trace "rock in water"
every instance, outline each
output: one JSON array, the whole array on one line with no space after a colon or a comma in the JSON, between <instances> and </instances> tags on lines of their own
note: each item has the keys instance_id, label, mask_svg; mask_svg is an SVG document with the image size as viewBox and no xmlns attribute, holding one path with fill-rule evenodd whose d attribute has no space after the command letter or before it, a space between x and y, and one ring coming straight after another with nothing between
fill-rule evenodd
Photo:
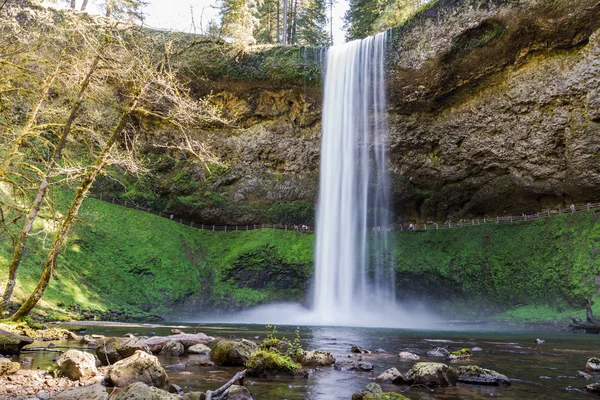
<instances>
[{"instance_id":1,"label":"rock in water","mask_svg":"<svg viewBox=\"0 0 600 400\"><path fill-rule=\"evenodd\" d=\"M253 398L251 394L248 390L248 389L243 386L236 385L232 385L229 389L227 400L253 400Z\"/></svg>"},{"instance_id":2,"label":"rock in water","mask_svg":"<svg viewBox=\"0 0 600 400\"><path fill-rule=\"evenodd\" d=\"M144 341L138 338L110 338L96 349L96 353L102 365L107 366L105 365L113 364L120 360L130 357L138 351L143 351L149 353L149 348Z\"/></svg>"},{"instance_id":3,"label":"rock in water","mask_svg":"<svg viewBox=\"0 0 600 400\"><path fill-rule=\"evenodd\" d=\"M355 345L356 346L352 346L351 351L353 353L369 354L372 352L359 346Z\"/></svg>"},{"instance_id":4,"label":"rock in water","mask_svg":"<svg viewBox=\"0 0 600 400\"><path fill-rule=\"evenodd\" d=\"M254 353L246 364L246 375L250 377L271 378L308 378L308 371L303 369L301 364L296 363L287 356L282 355L276 351L260 350Z\"/></svg>"},{"instance_id":5,"label":"rock in water","mask_svg":"<svg viewBox=\"0 0 600 400\"><path fill-rule=\"evenodd\" d=\"M577 376L578 376L584 379L588 380L592 378L592 375L589 374L582 371L577 371Z\"/></svg>"},{"instance_id":6,"label":"rock in water","mask_svg":"<svg viewBox=\"0 0 600 400\"><path fill-rule=\"evenodd\" d=\"M210 355L211 353L211 349L207 346L203 344L198 344L191 346L187 349L187 353L190 354Z\"/></svg>"},{"instance_id":7,"label":"rock in water","mask_svg":"<svg viewBox=\"0 0 600 400\"><path fill-rule=\"evenodd\" d=\"M420 358L419 356L413 353L409 352L400 352L398 356L402 359L415 360L419 360Z\"/></svg>"},{"instance_id":8,"label":"rock in water","mask_svg":"<svg viewBox=\"0 0 600 400\"><path fill-rule=\"evenodd\" d=\"M471 350L467 348L463 348L463 349L453 352L448 353L447 357L446 355L446 360L453 361L466 360L470 360L472 356L472 354Z\"/></svg>"},{"instance_id":9,"label":"rock in water","mask_svg":"<svg viewBox=\"0 0 600 400\"><path fill-rule=\"evenodd\" d=\"M378 384L374 383L369 383L360 391L353 394L352 396L352 400L409 400L409 399L397 393L389 392L383 392L381 388Z\"/></svg>"},{"instance_id":10,"label":"rock in water","mask_svg":"<svg viewBox=\"0 0 600 400\"><path fill-rule=\"evenodd\" d=\"M7 375L11 375L15 373L20 370L20 364L16 362L12 362L10 359L6 358L0 358L0 376Z\"/></svg>"},{"instance_id":11,"label":"rock in water","mask_svg":"<svg viewBox=\"0 0 600 400\"><path fill-rule=\"evenodd\" d=\"M141 382L137 382L129 385L121 392L115 397L115 400L174 400L181 399L181 397L175 394L172 394L166 391L159 389L155 387L151 387Z\"/></svg>"},{"instance_id":12,"label":"rock in water","mask_svg":"<svg viewBox=\"0 0 600 400\"><path fill-rule=\"evenodd\" d=\"M356 360L338 360L334 365L334 370L345 371L372 371L374 368L373 364L364 361Z\"/></svg>"},{"instance_id":13,"label":"rock in water","mask_svg":"<svg viewBox=\"0 0 600 400\"><path fill-rule=\"evenodd\" d=\"M319 350L314 350L312 351L304 351L299 361L303 366L312 367L321 367L328 366L334 364L336 360L331 353Z\"/></svg>"},{"instance_id":14,"label":"rock in water","mask_svg":"<svg viewBox=\"0 0 600 400\"><path fill-rule=\"evenodd\" d=\"M535 343L538 344L544 344L545 342L545 340L538 338L536 338Z\"/></svg>"},{"instance_id":15,"label":"rock in water","mask_svg":"<svg viewBox=\"0 0 600 400\"><path fill-rule=\"evenodd\" d=\"M587 370L596 371L600 371L600 358L594 357L588 360L586 364L586 368Z\"/></svg>"},{"instance_id":16,"label":"rock in water","mask_svg":"<svg viewBox=\"0 0 600 400\"><path fill-rule=\"evenodd\" d=\"M389 369L385 371L376 378L377 383L378 382L385 383L391 383L400 378L404 381L404 378L402 374L394 367Z\"/></svg>"},{"instance_id":17,"label":"rock in water","mask_svg":"<svg viewBox=\"0 0 600 400\"><path fill-rule=\"evenodd\" d=\"M432 387L439 386L455 386L459 375L457 370L443 363L421 362L411 368L406 376L407 381Z\"/></svg>"},{"instance_id":18,"label":"rock in water","mask_svg":"<svg viewBox=\"0 0 600 400\"><path fill-rule=\"evenodd\" d=\"M426 353L430 356L439 357L446 357L449 353L449 352L446 348L438 347L438 348L429 351Z\"/></svg>"},{"instance_id":19,"label":"rock in water","mask_svg":"<svg viewBox=\"0 0 600 400\"><path fill-rule=\"evenodd\" d=\"M459 373L458 382L473 384L493 385L497 386L501 385L510 386L511 382L508 377L495 371L478 367L480 366L460 366L456 368Z\"/></svg>"},{"instance_id":20,"label":"rock in water","mask_svg":"<svg viewBox=\"0 0 600 400\"><path fill-rule=\"evenodd\" d=\"M73 380L88 379L97 375L96 360L92 354L76 350L69 350L58 358L56 364L61 375Z\"/></svg>"},{"instance_id":21,"label":"rock in water","mask_svg":"<svg viewBox=\"0 0 600 400\"><path fill-rule=\"evenodd\" d=\"M250 360L251 355L259 349L259 346L255 343L245 339L240 340L242 341L231 341L225 340L220 342L216 345L211 353L211 357L215 364L225 366L242 366Z\"/></svg>"},{"instance_id":22,"label":"rock in water","mask_svg":"<svg viewBox=\"0 0 600 400\"><path fill-rule=\"evenodd\" d=\"M383 392L380 385L375 383L369 383L363 388L359 391L353 394L352 396L352 400L363 400L365 395L370 394L378 394Z\"/></svg>"},{"instance_id":23,"label":"rock in water","mask_svg":"<svg viewBox=\"0 0 600 400\"><path fill-rule=\"evenodd\" d=\"M33 339L28 337L15 334L4 330L0 330L0 354L5 355L18 355L23 347L29 344L33 343Z\"/></svg>"},{"instance_id":24,"label":"rock in water","mask_svg":"<svg viewBox=\"0 0 600 400\"><path fill-rule=\"evenodd\" d=\"M100 384L89 385L91 386L80 387L76 387L70 388L59 393L51 397L52 400L107 400L109 396L107 392L105 387Z\"/></svg>"},{"instance_id":25,"label":"rock in water","mask_svg":"<svg viewBox=\"0 0 600 400\"><path fill-rule=\"evenodd\" d=\"M163 389L168 382L168 378L164 369L156 357L145 352L138 350L132 356L119 361L110 367L107 374L108 380L118 387L124 387L136 382L140 382Z\"/></svg>"},{"instance_id":26,"label":"rock in water","mask_svg":"<svg viewBox=\"0 0 600 400\"><path fill-rule=\"evenodd\" d=\"M170 341L170 342L165 343L160 352L160 355L165 356L179 357L181 355L185 353L185 351L184 347L181 343L174 341Z\"/></svg>"}]
</instances>

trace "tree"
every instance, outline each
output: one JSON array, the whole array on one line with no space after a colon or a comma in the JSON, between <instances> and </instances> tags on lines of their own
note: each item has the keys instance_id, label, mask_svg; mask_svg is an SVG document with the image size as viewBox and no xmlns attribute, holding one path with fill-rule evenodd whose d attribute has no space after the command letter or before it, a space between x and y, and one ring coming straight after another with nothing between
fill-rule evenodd
<instances>
[{"instance_id":1,"label":"tree","mask_svg":"<svg viewBox=\"0 0 600 400\"><path fill-rule=\"evenodd\" d=\"M307 0L300 11L296 25L297 26L296 43L303 46L324 47L330 45L330 38L326 31L327 27L327 13L325 0Z\"/></svg>"},{"instance_id":2,"label":"tree","mask_svg":"<svg viewBox=\"0 0 600 400\"><path fill-rule=\"evenodd\" d=\"M258 21L255 16L256 6L252 0L223 0L221 11L221 36L230 39L236 44L244 47L255 44L256 40L253 35L255 27Z\"/></svg>"},{"instance_id":3,"label":"tree","mask_svg":"<svg viewBox=\"0 0 600 400\"><path fill-rule=\"evenodd\" d=\"M385 0L350 0L348 9L344 17L345 24L344 25L347 30L346 39L349 40L361 39L374 33L374 25L377 19L385 10L387 5Z\"/></svg>"}]
</instances>

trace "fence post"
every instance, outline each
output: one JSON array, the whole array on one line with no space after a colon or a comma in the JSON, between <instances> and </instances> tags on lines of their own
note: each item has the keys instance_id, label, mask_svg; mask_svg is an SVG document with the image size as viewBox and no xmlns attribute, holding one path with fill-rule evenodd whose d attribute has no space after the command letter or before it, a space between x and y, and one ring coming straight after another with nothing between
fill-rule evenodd
<instances>
[{"instance_id":1,"label":"fence post","mask_svg":"<svg viewBox=\"0 0 600 400\"><path fill-rule=\"evenodd\" d=\"M191 223L191 227L193 228L193 220Z\"/></svg>"},{"instance_id":2,"label":"fence post","mask_svg":"<svg viewBox=\"0 0 600 400\"><path fill-rule=\"evenodd\" d=\"M214 233L215 229L215 225L214 224L212 230Z\"/></svg>"},{"instance_id":3,"label":"fence post","mask_svg":"<svg viewBox=\"0 0 600 400\"><path fill-rule=\"evenodd\" d=\"M202 230L204 230L204 224L202 224L201 227Z\"/></svg>"},{"instance_id":4,"label":"fence post","mask_svg":"<svg viewBox=\"0 0 600 400\"><path fill-rule=\"evenodd\" d=\"M254 230L256 230L256 224L254 224Z\"/></svg>"},{"instance_id":5,"label":"fence post","mask_svg":"<svg viewBox=\"0 0 600 400\"><path fill-rule=\"evenodd\" d=\"M437 231L439 228L439 227L437 223L435 223L436 229Z\"/></svg>"},{"instance_id":6,"label":"fence post","mask_svg":"<svg viewBox=\"0 0 600 400\"><path fill-rule=\"evenodd\" d=\"M238 231L238 227L236 224L235 229L237 231Z\"/></svg>"},{"instance_id":7,"label":"fence post","mask_svg":"<svg viewBox=\"0 0 600 400\"><path fill-rule=\"evenodd\" d=\"M227 225L225 225L225 228L224 230L226 233L227 229Z\"/></svg>"},{"instance_id":8,"label":"fence post","mask_svg":"<svg viewBox=\"0 0 600 400\"><path fill-rule=\"evenodd\" d=\"M550 209L547 210L548 217L552 216L551 215Z\"/></svg>"},{"instance_id":9,"label":"fence post","mask_svg":"<svg viewBox=\"0 0 600 400\"><path fill-rule=\"evenodd\" d=\"M424 227L425 232L427 229L427 225L425 222Z\"/></svg>"},{"instance_id":10,"label":"fence post","mask_svg":"<svg viewBox=\"0 0 600 400\"><path fill-rule=\"evenodd\" d=\"M497 215L496 219L496 223L499 223L499 218Z\"/></svg>"},{"instance_id":11,"label":"fence post","mask_svg":"<svg viewBox=\"0 0 600 400\"><path fill-rule=\"evenodd\" d=\"M287 223L284 228L285 231L287 231Z\"/></svg>"},{"instance_id":12,"label":"fence post","mask_svg":"<svg viewBox=\"0 0 600 400\"><path fill-rule=\"evenodd\" d=\"M246 231L248 231L248 225L246 225Z\"/></svg>"}]
</instances>

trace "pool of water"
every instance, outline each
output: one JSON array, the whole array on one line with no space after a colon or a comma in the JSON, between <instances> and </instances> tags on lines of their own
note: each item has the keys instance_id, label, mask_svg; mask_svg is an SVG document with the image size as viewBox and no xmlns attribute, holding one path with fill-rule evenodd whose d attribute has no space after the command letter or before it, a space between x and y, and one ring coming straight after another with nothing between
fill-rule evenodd
<instances>
[{"instance_id":1,"label":"pool of water","mask_svg":"<svg viewBox=\"0 0 600 400\"><path fill-rule=\"evenodd\" d=\"M600 355L600 336L557 332L471 330L415 330L333 327L300 327L300 334L304 349L318 349L331 352L337 358L347 358L353 345L358 345L371 350L381 348L386 353L365 355L364 359L375 365L374 372L344 372L328 367L312 372L308 379L274 380L247 378L245 383L257 400L266 399L350 399L353 393L375 379L384 370L394 367L405 374L417 361L402 360L396 355L401 351L409 351L421 355L421 361L446 362L440 358L427 356L427 351L439 347L446 347L452 351L467 347L481 347L482 351L474 353L471 361L461 363L495 370L508 376L512 381L511 387L497 387L459 384L455 387L431 389L383 384L383 390L401 393L411 399L427 400L432 399L477 399L490 398L517 399L582 399L591 396L580 390L588 383L600 381L600 373L592 373L591 381L577 377L577 371L585 369L586 361L591 357ZM181 367L186 355L178 359L159 357L168 372L170 380L187 391L217 389L242 368L220 367ZM188 325L181 329L187 333L202 332L212 336L253 339L257 336L264 340L267 332L265 327L256 325ZM111 326L101 325L87 326L88 334L101 334L109 336L121 336L127 333L143 336L170 334L170 326ZM58 353L30 352L23 355L35 358L31 368L45 368L51 364ZM278 335L294 339L296 327L278 327ZM69 346L68 342L53 342L58 346ZM537 337L547 341L539 345L535 343ZM48 346L46 342L38 345Z\"/></svg>"}]
</instances>

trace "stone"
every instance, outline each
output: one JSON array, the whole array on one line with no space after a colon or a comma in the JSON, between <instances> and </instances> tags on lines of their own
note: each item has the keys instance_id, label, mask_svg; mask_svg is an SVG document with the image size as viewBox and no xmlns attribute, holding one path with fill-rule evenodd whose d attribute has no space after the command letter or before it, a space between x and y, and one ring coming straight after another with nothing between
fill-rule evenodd
<instances>
[{"instance_id":1,"label":"stone","mask_svg":"<svg viewBox=\"0 0 600 400\"><path fill-rule=\"evenodd\" d=\"M376 382L387 383L392 383L396 380L398 382L400 382L400 377L403 382L405 379L401 373L394 367L389 369L388 369L382 373L376 378Z\"/></svg>"},{"instance_id":2,"label":"stone","mask_svg":"<svg viewBox=\"0 0 600 400\"><path fill-rule=\"evenodd\" d=\"M577 371L577 376L578 376L584 379L588 380L592 378L592 375L589 374L585 372L581 371Z\"/></svg>"},{"instance_id":3,"label":"stone","mask_svg":"<svg viewBox=\"0 0 600 400\"><path fill-rule=\"evenodd\" d=\"M211 351L209 347L204 344L197 344L189 347L186 352L189 354L193 354L210 355Z\"/></svg>"},{"instance_id":4,"label":"stone","mask_svg":"<svg viewBox=\"0 0 600 400\"><path fill-rule=\"evenodd\" d=\"M586 364L586 370L595 371L595 372L600 371L600 358L594 357L593 357L589 359L588 360Z\"/></svg>"},{"instance_id":5,"label":"stone","mask_svg":"<svg viewBox=\"0 0 600 400\"><path fill-rule=\"evenodd\" d=\"M259 346L255 343L245 339L240 340L242 341L234 341L224 340L219 342L213 349L211 353L212 360L218 365L225 366L244 366L244 364L250 360L251 355L259 349Z\"/></svg>"},{"instance_id":6,"label":"stone","mask_svg":"<svg viewBox=\"0 0 600 400\"><path fill-rule=\"evenodd\" d=\"M250 377L269 378L308 378L308 371L302 368L302 364L296 363L287 356L282 355L276 351L260 350L254 353L246 364L246 376Z\"/></svg>"},{"instance_id":7,"label":"stone","mask_svg":"<svg viewBox=\"0 0 600 400\"><path fill-rule=\"evenodd\" d=\"M124 387L136 382L141 382L156 387L161 388L165 387L168 382L167 374L156 357L138 349L132 356L119 361L112 365L108 371L107 378L115 386L120 387Z\"/></svg>"},{"instance_id":8,"label":"stone","mask_svg":"<svg viewBox=\"0 0 600 400\"><path fill-rule=\"evenodd\" d=\"M129 385L113 399L118 400L176 400L181 398L178 395L170 393L164 390L154 387L150 387L142 382L136 382Z\"/></svg>"},{"instance_id":9,"label":"stone","mask_svg":"<svg viewBox=\"0 0 600 400\"><path fill-rule=\"evenodd\" d=\"M472 354L471 350L467 348L463 348L463 349L457 351L451 352L446 356L446 360L451 361L471 360Z\"/></svg>"},{"instance_id":10,"label":"stone","mask_svg":"<svg viewBox=\"0 0 600 400\"><path fill-rule=\"evenodd\" d=\"M20 364L16 362L12 362L10 359L6 358L0 358L0 376L16 374L15 373L20 370Z\"/></svg>"},{"instance_id":11,"label":"stone","mask_svg":"<svg viewBox=\"0 0 600 400\"><path fill-rule=\"evenodd\" d=\"M25 336L18 335L4 330L0 330L0 354L5 355L18 355L23 347L29 344L33 343L33 339L29 337Z\"/></svg>"},{"instance_id":12,"label":"stone","mask_svg":"<svg viewBox=\"0 0 600 400\"><path fill-rule=\"evenodd\" d=\"M99 342L90 335L84 335L79 341L81 345L86 345L91 348L95 348L99 347Z\"/></svg>"},{"instance_id":13,"label":"stone","mask_svg":"<svg viewBox=\"0 0 600 400\"><path fill-rule=\"evenodd\" d=\"M538 344L544 344L545 342L545 340L538 338L536 338L535 343Z\"/></svg>"},{"instance_id":14,"label":"stone","mask_svg":"<svg viewBox=\"0 0 600 400\"><path fill-rule=\"evenodd\" d=\"M329 352L324 351L320 350L314 350L310 351L304 351L300 357L298 361L304 366L309 367L321 367L328 366L334 364L336 360L333 355Z\"/></svg>"},{"instance_id":15,"label":"stone","mask_svg":"<svg viewBox=\"0 0 600 400\"><path fill-rule=\"evenodd\" d=\"M73 387L65 390L54 395L49 399L56 400L106 400L110 397L104 386L98 383L93 385L80 387Z\"/></svg>"},{"instance_id":16,"label":"stone","mask_svg":"<svg viewBox=\"0 0 600 400\"><path fill-rule=\"evenodd\" d=\"M375 383L369 383L359 391L353 394L352 396L352 400L363 400L365 395L370 394L378 394L383 392L380 385Z\"/></svg>"},{"instance_id":17,"label":"stone","mask_svg":"<svg viewBox=\"0 0 600 400\"><path fill-rule=\"evenodd\" d=\"M162 356L165 356L178 357L186 352L183 345L179 342L173 341L171 341L164 344L159 354Z\"/></svg>"},{"instance_id":18,"label":"stone","mask_svg":"<svg viewBox=\"0 0 600 400\"><path fill-rule=\"evenodd\" d=\"M427 352L427 355L437 357L446 357L449 353L449 352L446 348L438 347L437 349L431 350Z\"/></svg>"},{"instance_id":19,"label":"stone","mask_svg":"<svg viewBox=\"0 0 600 400\"><path fill-rule=\"evenodd\" d=\"M253 400L253 398L251 394L247 388L243 386L236 385L232 385L229 389L227 397L227 400Z\"/></svg>"},{"instance_id":20,"label":"stone","mask_svg":"<svg viewBox=\"0 0 600 400\"><path fill-rule=\"evenodd\" d=\"M420 362L413 366L408 372L406 376L407 381L409 381L415 384L419 384L432 387L439 386L455 386L459 376L458 371L452 367L442 363L424 362Z\"/></svg>"},{"instance_id":21,"label":"stone","mask_svg":"<svg viewBox=\"0 0 600 400\"><path fill-rule=\"evenodd\" d=\"M594 383L585 386L585 390L590 393L600 395L600 383Z\"/></svg>"},{"instance_id":22,"label":"stone","mask_svg":"<svg viewBox=\"0 0 600 400\"><path fill-rule=\"evenodd\" d=\"M472 384L490 385L499 386L510 386L511 382L508 377L495 371L483 368L473 365L471 366L460 366L456 367L459 373L458 382Z\"/></svg>"},{"instance_id":23,"label":"stone","mask_svg":"<svg viewBox=\"0 0 600 400\"><path fill-rule=\"evenodd\" d=\"M205 366L214 366L215 364L214 362L208 359L205 358L207 357L193 358L194 356L193 354L191 357L186 360L185 365L186 367Z\"/></svg>"},{"instance_id":24,"label":"stone","mask_svg":"<svg viewBox=\"0 0 600 400\"><path fill-rule=\"evenodd\" d=\"M400 352L398 355L400 359L417 360L421 359L420 358L419 356L413 353L409 352Z\"/></svg>"},{"instance_id":25,"label":"stone","mask_svg":"<svg viewBox=\"0 0 600 400\"><path fill-rule=\"evenodd\" d=\"M351 351L352 353L369 354L372 352L368 350L363 348L360 346L354 345L356 346L352 346Z\"/></svg>"},{"instance_id":26,"label":"stone","mask_svg":"<svg viewBox=\"0 0 600 400\"><path fill-rule=\"evenodd\" d=\"M341 371L371 371L375 368L371 363L359 360L338 360L334 365L334 369Z\"/></svg>"},{"instance_id":27,"label":"stone","mask_svg":"<svg viewBox=\"0 0 600 400\"><path fill-rule=\"evenodd\" d=\"M138 338L110 338L104 342L104 344L96 348L96 353L100 361L103 366L113 364L120 360L130 357L138 351L143 351L149 353L149 349L145 342Z\"/></svg>"},{"instance_id":28,"label":"stone","mask_svg":"<svg viewBox=\"0 0 600 400\"><path fill-rule=\"evenodd\" d=\"M474 347L470 349L472 350L470 351L475 352L480 352L484 350L480 347Z\"/></svg>"},{"instance_id":29,"label":"stone","mask_svg":"<svg viewBox=\"0 0 600 400\"><path fill-rule=\"evenodd\" d=\"M183 395L183 400L205 400L206 398L206 394L203 392L188 392Z\"/></svg>"},{"instance_id":30,"label":"stone","mask_svg":"<svg viewBox=\"0 0 600 400\"><path fill-rule=\"evenodd\" d=\"M182 396L184 392L183 391L181 387L175 384L170 384L168 388L168 392Z\"/></svg>"},{"instance_id":31,"label":"stone","mask_svg":"<svg viewBox=\"0 0 600 400\"><path fill-rule=\"evenodd\" d=\"M88 379L96 376L98 372L96 366L96 358L92 354L76 350L69 350L60 356L56 362L57 368L61 375L72 380L77 380Z\"/></svg>"}]
</instances>

